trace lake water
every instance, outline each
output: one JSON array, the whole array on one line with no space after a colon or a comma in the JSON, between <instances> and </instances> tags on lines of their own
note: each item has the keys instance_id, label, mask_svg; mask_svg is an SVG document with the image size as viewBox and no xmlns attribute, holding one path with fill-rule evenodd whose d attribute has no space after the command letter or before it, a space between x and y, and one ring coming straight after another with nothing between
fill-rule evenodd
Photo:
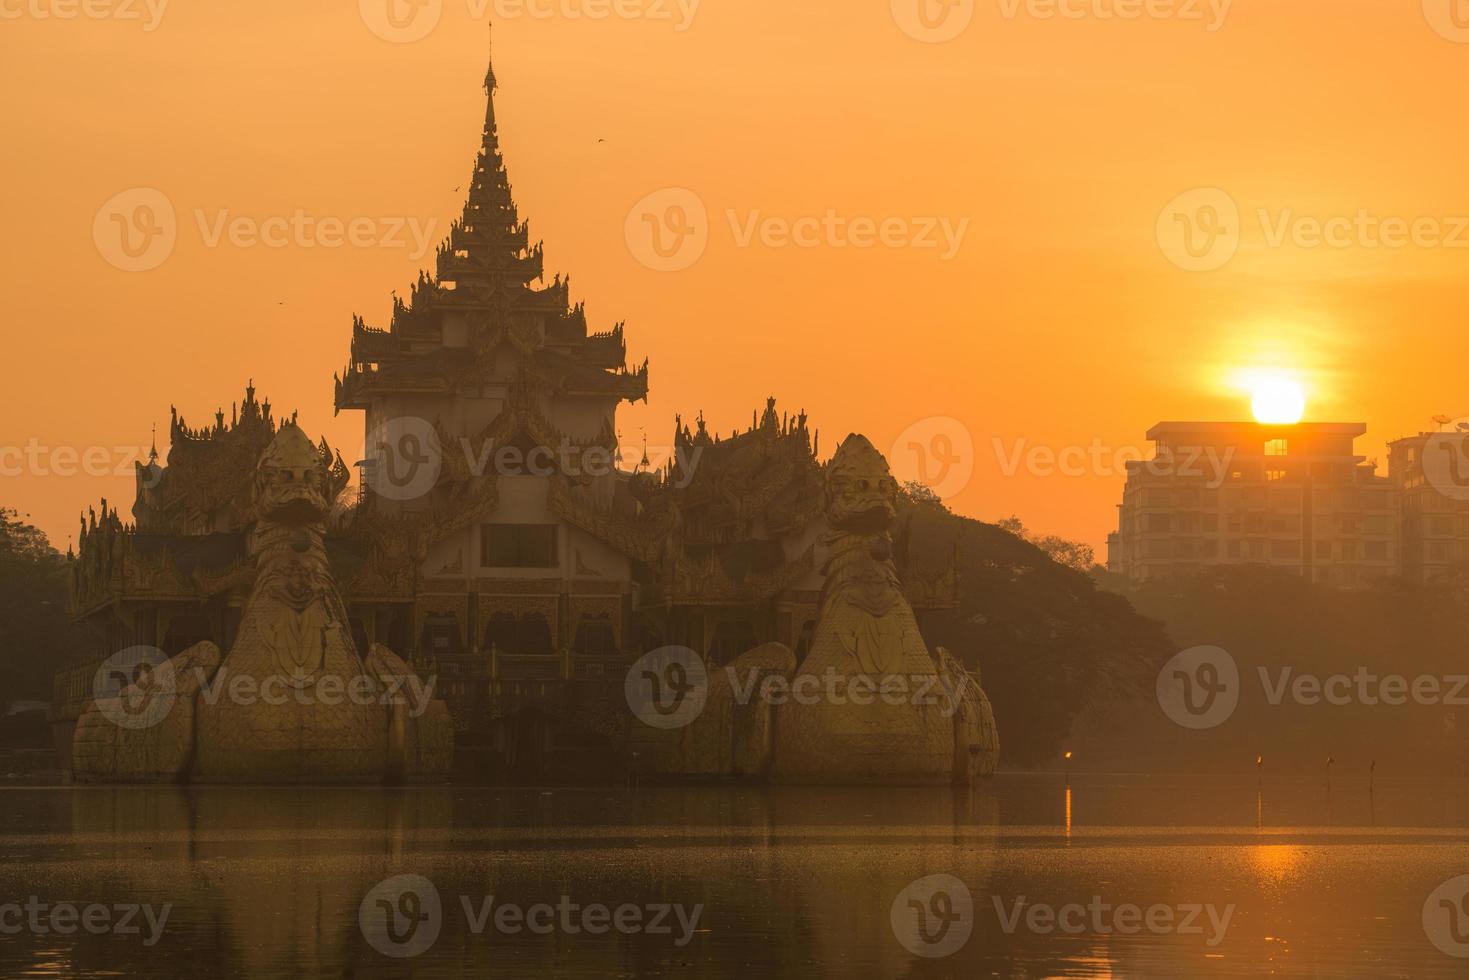
<instances>
[{"instance_id":1,"label":"lake water","mask_svg":"<svg viewBox=\"0 0 1469 980\"><path fill-rule=\"evenodd\" d=\"M983 977L1466 976L1469 950L1469 900L1444 883L1469 872L1469 782L1363 782L1256 784L1255 778L1077 777L1010 775L976 791L694 787L637 789L355 788L11 788L0 790L0 975L88 977L550 976L573 977Z\"/></svg>"}]
</instances>

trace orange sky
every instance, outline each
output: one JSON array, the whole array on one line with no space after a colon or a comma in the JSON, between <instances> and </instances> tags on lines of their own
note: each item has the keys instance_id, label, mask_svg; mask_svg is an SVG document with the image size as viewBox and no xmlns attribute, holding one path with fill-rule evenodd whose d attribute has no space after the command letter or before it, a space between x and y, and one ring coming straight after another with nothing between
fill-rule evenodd
<instances>
[{"instance_id":1,"label":"orange sky","mask_svg":"<svg viewBox=\"0 0 1469 980\"><path fill-rule=\"evenodd\" d=\"M1179 17L1116 17L1139 0L1069 0L1056 18L1046 0L981 2L953 41L924 44L901 30L887 0L704 0L680 23L692 0L620 0L654 17L571 18L597 0L500 0L495 35L500 131L521 212L600 330L626 319L631 361L652 358L652 399L621 414L624 440L665 443L676 413L703 412L718 431L745 425L767 395L811 414L827 454L847 431L862 431L886 451L913 424L921 442L971 443L950 503L987 520L1017 513L1029 527L1103 544L1122 491L1114 460L1160 418L1244 418L1249 398L1227 384L1237 370L1271 366L1300 376L1310 390L1309 419L1366 421L1368 455L1437 414L1467 415L1469 193L1462 102L1469 50L1432 1L1309 0L1236 0L1213 32L1208 0L1153 0ZM0 79L6 91L0 159L7 358L0 394L0 449L39 445L47 474L0 454L0 504L28 512L64 549L78 512L101 495L131 503L131 477L56 475L56 450L143 445L174 403L197 425L237 397L247 380L352 457L361 441L360 414L332 417L331 373L345 363L352 313L385 327L392 290L404 291L421 265L404 247L208 244L221 217L398 218L443 230L459 208L479 136L486 33L480 0L438 0L437 26L411 44L380 39L368 26L386 0L165 4L158 20L137 0L106 18L63 18L70 0L0 0ZM750 221L831 214L921 229L927 217L968 225L956 255L913 247L781 247L739 240ZM624 233L633 203L667 186L692 189L708 210L707 249L690 268L660 273L640 264ZM137 186L160 191L177 211L177 245L157 269L126 273L107 261L92 232L103 202ZM1219 268L1188 272L1159 248L1168 202L1196 188L1220 188L1239 209L1238 253ZM1435 220L1443 243L1374 248L1356 217ZM1280 221L1352 218L1339 248L1277 241ZM1024 463L1034 448L1085 456L1075 476Z\"/></svg>"}]
</instances>

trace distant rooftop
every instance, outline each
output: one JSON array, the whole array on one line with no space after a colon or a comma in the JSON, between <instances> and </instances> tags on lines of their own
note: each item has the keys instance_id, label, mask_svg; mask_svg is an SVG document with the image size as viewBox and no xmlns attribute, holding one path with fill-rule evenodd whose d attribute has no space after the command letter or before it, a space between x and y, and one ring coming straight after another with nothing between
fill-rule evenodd
<instances>
[{"instance_id":1,"label":"distant rooftop","mask_svg":"<svg viewBox=\"0 0 1469 980\"><path fill-rule=\"evenodd\" d=\"M1226 422L1212 421L1166 421L1155 424L1146 434L1146 438L1154 440L1173 434L1218 433L1258 433L1264 436L1279 437L1291 434L1306 435L1314 434L1360 436L1366 433L1367 427L1365 423L1304 422L1292 424L1267 424L1251 421Z\"/></svg>"}]
</instances>

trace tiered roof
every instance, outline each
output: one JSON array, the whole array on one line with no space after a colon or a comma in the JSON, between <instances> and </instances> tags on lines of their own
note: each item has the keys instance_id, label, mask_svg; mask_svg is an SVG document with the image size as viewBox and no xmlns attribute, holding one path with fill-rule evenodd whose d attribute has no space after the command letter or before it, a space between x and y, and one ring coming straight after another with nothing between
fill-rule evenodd
<instances>
[{"instance_id":1,"label":"tiered roof","mask_svg":"<svg viewBox=\"0 0 1469 980\"><path fill-rule=\"evenodd\" d=\"M622 323L602 333L589 333L584 305L570 303L569 279L558 275L544 284L542 243L530 243L528 224L518 217L499 144L494 109L495 78L492 63L485 79L487 106L482 141L463 212L438 250L435 276L421 272L406 301L395 295L391 324L379 330L354 317L350 364L336 379L336 409L364 409L375 395L451 392L461 384L491 380L495 350L506 344L524 354L522 372L564 395L611 395L630 401L647 398L648 364L628 369ZM443 320L456 314L468 325L468 357L464 348L444 346Z\"/></svg>"}]
</instances>

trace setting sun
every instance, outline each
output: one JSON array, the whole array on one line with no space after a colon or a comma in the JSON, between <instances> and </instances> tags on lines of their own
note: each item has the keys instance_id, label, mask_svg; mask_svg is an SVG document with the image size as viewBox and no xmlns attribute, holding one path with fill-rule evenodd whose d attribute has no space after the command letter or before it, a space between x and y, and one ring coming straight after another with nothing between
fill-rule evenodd
<instances>
[{"instance_id":1,"label":"setting sun","mask_svg":"<svg viewBox=\"0 0 1469 980\"><path fill-rule=\"evenodd\" d=\"M1265 424L1294 424L1300 421L1304 415L1306 400L1302 387L1294 381L1277 377L1267 377L1255 382L1252 398L1252 408L1256 421Z\"/></svg>"}]
</instances>

